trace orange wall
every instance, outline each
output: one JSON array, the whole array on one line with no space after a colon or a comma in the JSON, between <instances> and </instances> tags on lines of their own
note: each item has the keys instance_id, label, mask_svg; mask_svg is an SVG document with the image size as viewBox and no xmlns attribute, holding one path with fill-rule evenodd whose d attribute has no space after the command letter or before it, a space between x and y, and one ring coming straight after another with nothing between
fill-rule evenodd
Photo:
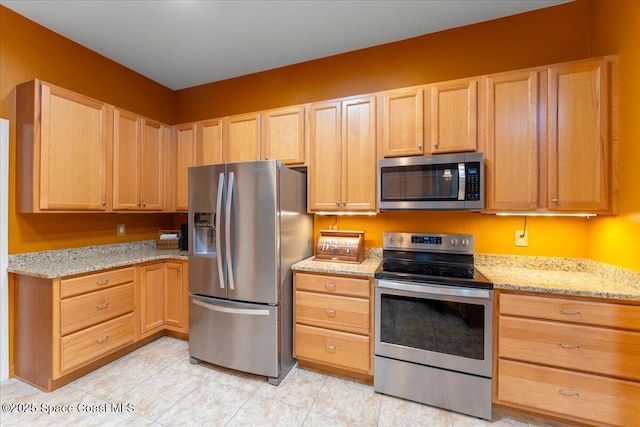
<instances>
[{"instance_id":1,"label":"orange wall","mask_svg":"<svg viewBox=\"0 0 640 427\"><path fill-rule=\"evenodd\" d=\"M589 2L580 1L567 4L501 19L428 35L357 51L182 90L176 92L176 122L178 123L328 99L463 77L553 63L589 57Z\"/></svg>"},{"instance_id":2,"label":"orange wall","mask_svg":"<svg viewBox=\"0 0 640 427\"><path fill-rule=\"evenodd\" d=\"M17 84L37 78L101 100L169 124L174 123L174 92L98 54L36 24L0 5L0 117L10 119L10 178L9 253L16 253L149 239L157 236L157 230L168 227L172 220L171 215L129 214L15 214L16 143L15 136L16 101L14 88ZM116 237L116 226L119 222L127 225L127 236Z\"/></svg>"},{"instance_id":3,"label":"orange wall","mask_svg":"<svg viewBox=\"0 0 640 427\"><path fill-rule=\"evenodd\" d=\"M638 174L640 160L640 1L619 1L599 0L592 2L593 40L593 51L595 55L606 53L619 53L619 121L618 138L620 142L619 157L620 203L619 216L610 218L597 218L590 224L588 239L588 254L589 258L610 264L618 265L636 271L640 271L640 192Z\"/></svg>"},{"instance_id":4,"label":"orange wall","mask_svg":"<svg viewBox=\"0 0 640 427\"><path fill-rule=\"evenodd\" d=\"M523 218L507 218L466 213L382 213L375 217L340 218L337 226L342 229L366 229L367 246L381 247L383 230L449 231L477 234L477 252L590 258L640 272L640 260L636 248L640 235L640 199L634 172L640 162L640 96L640 73L639 40L640 2L620 0L578 0L568 4L312 61L174 92L29 21L0 6L0 116L15 120L15 85L37 77L171 124L432 82L614 53L620 53L620 121L619 125L620 215L616 217L584 219L568 218L529 218L527 228L531 232L527 249L513 246L514 230L522 228ZM115 237L115 224L125 222L128 230L127 240L151 239L157 229L182 222L185 216L147 215L20 215L10 212L10 253L122 241ZM11 177L15 177L15 130L11 127ZM316 232L331 225L334 217L316 217ZM12 205L15 186L11 183Z\"/></svg>"},{"instance_id":5,"label":"orange wall","mask_svg":"<svg viewBox=\"0 0 640 427\"><path fill-rule=\"evenodd\" d=\"M584 58L590 56L590 5L587 0L568 4L371 48L187 89L176 92L177 122L183 122L377 91L382 90ZM483 253L493 253L586 258L588 254L588 232L592 219L535 217L528 219L529 247L514 247L515 230L523 227L523 217L500 217L467 213L394 213L386 212L373 217L339 217L337 228L365 230L366 246L382 247L382 231L415 231L471 233L476 235L476 251ZM331 227L336 218L315 216L315 231Z\"/></svg>"}]
</instances>

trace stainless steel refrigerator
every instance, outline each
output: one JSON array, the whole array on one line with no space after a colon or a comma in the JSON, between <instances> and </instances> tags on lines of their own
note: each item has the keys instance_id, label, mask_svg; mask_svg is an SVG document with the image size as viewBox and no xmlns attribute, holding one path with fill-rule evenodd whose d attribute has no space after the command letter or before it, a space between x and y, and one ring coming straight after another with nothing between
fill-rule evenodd
<instances>
[{"instance_id":1,"label":"stainless steel refrigerator","mask_svg":"<svg viewBox=\"0 0 640 427\"><path fill-rule=\"evenodd\" d=\"M268 382L278 385L295 363L292 354L292 265L312 254L313 227L312 218L306 211L306 178L304 174L285 167L274 160L190 167L189 172L189 214L188 223L190 316L189 350L192 364L203 361L232 369L270 377Z\"/></svg>"}]
</instances>

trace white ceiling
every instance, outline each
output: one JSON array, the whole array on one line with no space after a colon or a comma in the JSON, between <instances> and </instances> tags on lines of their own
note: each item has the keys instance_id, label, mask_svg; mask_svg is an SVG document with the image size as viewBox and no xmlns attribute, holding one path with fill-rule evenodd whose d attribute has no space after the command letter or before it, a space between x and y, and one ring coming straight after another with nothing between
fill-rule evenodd
<instances>
[{"instance_id":1,"label":"white ceiling","mask_svg":"<svg viewBox=\"0 0 640 427\"><path fill-rule=\"evenodd\" d=\"M207 0L30 0L10 1L0 0L0 4L167 87L175 90L230 78L417 36L563 3L570 0L349 0L345 1L331 0L241 0L229 1Z\"/></svg>"}]
</instances>

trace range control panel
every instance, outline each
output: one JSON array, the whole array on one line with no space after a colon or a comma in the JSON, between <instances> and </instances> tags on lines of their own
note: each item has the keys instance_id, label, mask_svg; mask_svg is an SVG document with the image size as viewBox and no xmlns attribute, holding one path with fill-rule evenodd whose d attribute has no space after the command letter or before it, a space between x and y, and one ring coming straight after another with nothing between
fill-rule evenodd
<instances>
[{"instance_id":1,"label":"range control panel","mask_svg":"<svg viewBox=\"0 0 640 427\"><path fill-rule=\"evenodd\" d=\"M463 234L420 233L402 232L384 232L384 240L383 249L392 250L403 250L419 252L433 252L452 253L473 254L474 250L475 240L473 235Z\"/></svg>"}]
</instances>

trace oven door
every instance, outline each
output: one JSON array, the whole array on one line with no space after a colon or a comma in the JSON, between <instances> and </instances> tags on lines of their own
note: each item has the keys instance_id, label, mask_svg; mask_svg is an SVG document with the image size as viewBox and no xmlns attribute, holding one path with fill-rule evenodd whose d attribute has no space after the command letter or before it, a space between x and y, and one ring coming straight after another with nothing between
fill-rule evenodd
<instances>
[{"instance_id":1,"label":"oven door","mask_svg":"<svg viewBox=\"0 0 640 427\"><path fill-rule=\"evenodd\" d=\"M377 279L375 287L375 355L491 378L492 372L493 290Z\"/></svg>"}]
</instances>

